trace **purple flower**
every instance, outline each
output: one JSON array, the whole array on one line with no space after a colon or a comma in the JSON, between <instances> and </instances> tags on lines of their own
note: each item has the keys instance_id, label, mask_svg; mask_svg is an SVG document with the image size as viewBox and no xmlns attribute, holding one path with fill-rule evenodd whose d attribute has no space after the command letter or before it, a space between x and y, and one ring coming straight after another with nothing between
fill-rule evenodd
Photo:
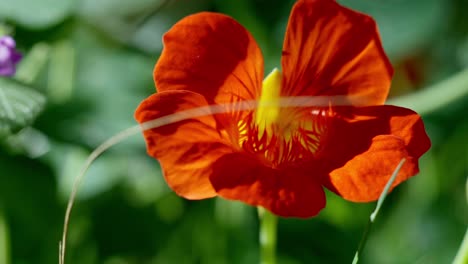
<instances>
[{"instance_id":1,"label":"purple flower","mask_svg":"<svg viewBox=\"0 0 468 264\"><path fill-rule=\"evenodd\" d=\"M22 56L15 48L16 44L13 38L9 36L2 36L0 39L0 76L13 76L16 71L16 64L21 60Z\"/></svg>"}]
</instances>

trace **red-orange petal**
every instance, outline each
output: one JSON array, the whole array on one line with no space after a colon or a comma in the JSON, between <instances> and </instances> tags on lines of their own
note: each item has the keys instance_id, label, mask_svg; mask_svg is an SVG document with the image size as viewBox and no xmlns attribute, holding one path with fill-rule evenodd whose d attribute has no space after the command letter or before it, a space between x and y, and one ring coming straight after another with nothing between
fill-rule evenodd
<instances>
[{"instance_id":1,"label":"red-orange petal","mask_svg":"<svg viewBox=\"0 0 468 264\"><path fill-rule=\"evenodd\" d=\"M319 161L323 175L329 174L324 179L325 186L346 199L358 202L372 201L378 199L385 185L400 161L405 157L406 161L400 172L392 188L412 176L418 173L418 160L430 147L431 143L426 133L420 116L408 109L386 105L360 108L347 107L335 108L336 115L330 124L328 137Z\"/></svg>"},{"instance_id":2,"label":"red-orange petal","mask_svg":"<svg viewBox=\"0 0 468 264\"><path fill-rule=\"evenodd\" d=\"M375 22L368 16L341 6L333 0L300 0L293 6L286 32L283 49L282 63L283 77L283 95L341 95L350 96L352 105L380 105L384 103L389 91L393 69L383 50Z\"/></svg>"},{"instance_id":3,"label":"red-orange petal","mask_svg":"<svg viewBox=\"0 0 468 264\"><path fill-rule=\"evenodd\" d=\"M220 196L228 199L241 201L254 206L261 206L280 216L305 218L317 215L319 211L325 207L325 196L323 188L318 181L314 181L313 175L307 173L300 168L285 168L280 170L267 167L260 163L256 158L244 153L234 153L223 156L215 163L213 173L210 177L212 184Z\"/></svg>"},{"instance_id":4,"label":"red-orange petal","mask_svg":"<svg viewBox=\"0 0 468 264\"><path fill-rule=\"evenodd\" d=\"M216 120L210 115L178 122L143 132L147 145L147 150L150 155L160 161L164 176L169 186L179 195L188 199L200 199L214 197L216 193L209 180L209 176L212 172L213 163L220 157L233 151L228 142L224 140L216 129ZM143 101L135 112L135 118L141 123L182 111L208 105L203 96L189 91L176 90L154 94Z\"/></svg>"},{"instance_id":5,"label":"red-orange petal","mask_svg":"<svg viewBox=\"0 0 468 264\"><path fill-rule=\"evenodd\" d=\"M207 100L209 104L216 103L224 103L257 98L260 92L263 76L263 58L260 50L256 42L247 30L230 17L220 14L204 12L185 17L174 25L163 37L164 49L154 69L154 79L158 91L179 90L189 90L203 95Z\"/></svg>"}]
</instances>

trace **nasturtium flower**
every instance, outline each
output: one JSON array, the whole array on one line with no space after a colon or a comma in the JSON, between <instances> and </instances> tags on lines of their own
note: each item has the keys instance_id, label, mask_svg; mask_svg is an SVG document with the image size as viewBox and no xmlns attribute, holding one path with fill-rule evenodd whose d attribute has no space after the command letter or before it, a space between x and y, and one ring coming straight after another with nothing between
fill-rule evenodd
<instances>
[{"instance_id":1,"label":"nasturtium flower","mask_svg":"<svg viewBox=\"0 0 468 264\"><path fill-rule=\"evenodd\" d=\"M275 70L264 79L264 61L259 47L248 31L233 19L223 14L204 12L186 17L174 25L163 37L164 48L153 72L157 92L143 101L136 111L135 118L141 123L189 109L211 105L219 105L252 100L259 102L257 109L247 111L232 107L225 113L193 118L150 130L144 132L148 153L159 160L167 183L177 194L188 199L203 199L217 196L263 207L280 216L305 218L316 215L325 205L324 187L349 201L364 202L376 200L399 162L404 158L406 161L391 188L418 173L418 160L431 146L419 115L408 109L384 104L388 94L393 72L392 67L383 50L376 25L372 18L344 7L332 0L298 0L293 7L286 30L281 61L281 70ZM329 105L302 107L283 107L261 103L301 96L330 97ZM333 98L345 97L347 104L335 104Z\"/></svg>"},{"instance_id":2,"label":"nasturtium flower","mask_svg":"<svg viewBox=\"0 0 468 264\"><path fill-rule=\"evenodd\" d=\"M16 49L16 44L13 38L9 36L2 36L0 39L0 76L11 76L15 74L16 70L16 64L20 61L22 57L20 53Z\"/></svg>"}]
</instances>

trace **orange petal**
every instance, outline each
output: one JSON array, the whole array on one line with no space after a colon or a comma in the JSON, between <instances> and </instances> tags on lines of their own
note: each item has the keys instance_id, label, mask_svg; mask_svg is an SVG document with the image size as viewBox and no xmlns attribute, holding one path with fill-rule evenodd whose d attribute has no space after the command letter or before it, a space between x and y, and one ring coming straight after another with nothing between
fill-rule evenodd
<instances>
[{"instance_id":1,"label":"orange petal","mask_svg":"<svg viewBox=\"0 0 468 264\"><path fill-rule=\"evenodd\" d=\"M211 184L208 177L211 173L213 163L220 157L233 151L216 129L216 123L213 116L205 116L175 123L143 132L147 145L147 150L150 155L160 161L164 176L169 186L179 195L189 199L201 199L217 196ZM184 110L207 105L206 101L201 95L188 91L168 91L154 94L142 102L136 111L135 118L141 123Z\"/></svg>"},{"instance_id":2,"label":"orange petal","mask_svg":"<svg viewBox=\"0 0 468 264\"><path fill-rule=\"evenodd\" d=\"M344 107L335 109L337 116L332 119L323 152L319 154L322 173L330 175L324 179L324 183L326 187L348 200L361 202L377 200L385 185L402 158L407 159L392 187L418 173L418 159L429 149L431 144L419 115L408 109L386 105L360 108Z\"/></svg>"},{"instance_id":3,"label":"orange petal","mask_svg":"<svg viewBox=\"0 0 468 264\"><path fill-rule=\"evenodd\" d=\"M257 98L260 92L263 76L263 59L260 49L253 38L246 29L230 17L219 14L205 12L186 17L173 26L164 36L164 48L160 58L154 70L154 79L158 91L179 90L189 90L203 95L207 100L209 104L230 102Z\"/></svg>"},{"instance_id":4,"label":"orange petal","mask_svg":"<svg viewBox=\"0 0 468 264\"><path fill-rule=\"evenodd\" d=\"M300 0L294 5L288 24L284 43L282 60L283 80L283 95L349 95L352 105L378 105L383 104L388 94L393 71L390 63L383 50L375 22L368 16L348 9L331 0Z\"/></svg>"},{"instance_id":5,"label":"orange petal","mask_svg":"<svg viewBox=\"0 0 468 264\"><path fill-rule=\"evenodd\" d=\"M234 153L222 157L215 163L213 173L210 178L214 187L220 196L228 199L241 201L254 206L261 206L280 216L287 217L296 217L305 218L315 216L321 209L325 207L325 195L322 186L317 182L313 181L311 174L307 174L300 168L285 168L280 170L267 167L261 164L257 159L246 154Z\"/></svg>"}]
</instances>

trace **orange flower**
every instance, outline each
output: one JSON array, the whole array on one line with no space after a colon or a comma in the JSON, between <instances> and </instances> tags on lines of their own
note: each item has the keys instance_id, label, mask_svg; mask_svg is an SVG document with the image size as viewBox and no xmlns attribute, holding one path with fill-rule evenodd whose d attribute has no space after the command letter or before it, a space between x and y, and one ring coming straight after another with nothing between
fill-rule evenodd
<instances>
[{"instance_id":1,"label":"orange flower","mask_svg":"<svg viewBox=\"0 0 468 264\"><path fill-rule=\"evenodd\" d=\"M376 200L393 171L402 158L407 159L392 187L418 173L418 158L429 149L430 143L420 117L412 110L383 104L388 94L393 70L382 48L375 23L370 17L343 7L331 0L299 0L293 7L287 28L282 55L282 72L275 70L262 83L264 62L260 49L248 31L230 17L220 14L205 12L186 17L173 26L164 36L164 49L154 71L154 78L158 92L143 101L136 111L135 117L140 123L185 110L213 104L217 105L248 100L271 103L280 98L296 96L324 96L330 98L330 106L292 107L259 104L258 109L247 111L233 108L226 113L194 118L144 132L149 154L160 161L166 181L177 194L188 199L201 199L219 196L227 199L238 200L254 206L261 206L280 216L309 217L316 215L326 204L323 186L350 201L363 202ZM346 98L349 105L335 105L333 99L339 96Z\"/></svg>"}]
</instances>

